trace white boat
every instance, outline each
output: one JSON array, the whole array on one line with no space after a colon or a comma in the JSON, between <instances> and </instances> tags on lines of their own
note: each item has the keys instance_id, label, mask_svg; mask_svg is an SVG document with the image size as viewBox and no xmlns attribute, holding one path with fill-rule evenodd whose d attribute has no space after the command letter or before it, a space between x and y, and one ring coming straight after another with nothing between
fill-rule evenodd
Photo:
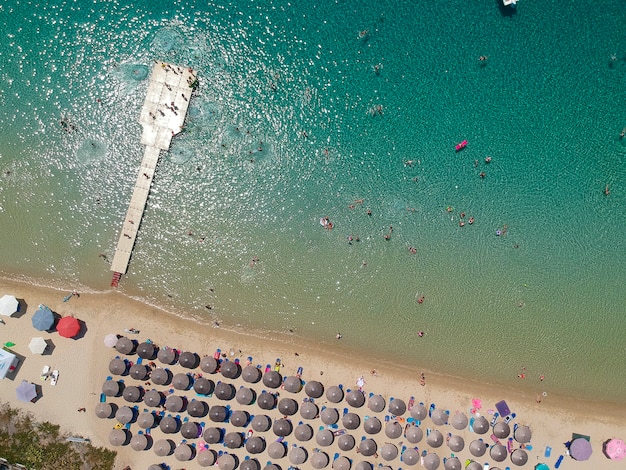
<instances>
[{"instance_id":1,"label":"white boat","mask_svg":"<svg viewBox=\"0 0 626 470\"><path fill-rule=\"evenodd\" d=\"M508 6L513 5L515 7L517 3L518 0L502 0L504 6Z\"/></svg>"}]
</instances>

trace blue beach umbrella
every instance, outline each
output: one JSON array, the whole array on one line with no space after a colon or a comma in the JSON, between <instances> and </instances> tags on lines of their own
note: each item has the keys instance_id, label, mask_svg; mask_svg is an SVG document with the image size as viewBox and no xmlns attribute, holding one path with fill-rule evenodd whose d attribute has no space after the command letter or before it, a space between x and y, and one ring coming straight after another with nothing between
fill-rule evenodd
<instances>
[{"instance_id":1,"label":"blue beach umbrella","mask_svg":"<svg viewBox=\"0 0 626 470\"><path fill-rule=\"evenodd\" d=\"M32 318L33 327L41 331L46 331L51 329L55 321L53 312L46 306L40 305L39 309L35 313Z\"/></svg>"}]
</instances>

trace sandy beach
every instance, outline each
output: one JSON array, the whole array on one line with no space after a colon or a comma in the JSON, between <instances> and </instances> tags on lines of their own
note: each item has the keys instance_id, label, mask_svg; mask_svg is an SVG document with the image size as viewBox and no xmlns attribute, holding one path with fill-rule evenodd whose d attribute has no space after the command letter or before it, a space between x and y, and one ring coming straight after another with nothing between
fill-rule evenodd
<instances>
[{"instance_id":1,"label":"sandy beach","mask_svg":"<svg viewBox=\"0 0 626 470\"><path fill-rule=\"evenodd\" d=\"M121 354L103 343L106 334L126 335L140 342L150 339L154 344L211 356L219 347L229 361L239 360L244 367L248 357L263 369L281 358L280 374L284 377L294 375L302 367L301 380L322 382L326 388L341 383L345 391L358 388L357 381L363 376L362 387L366 400L370 393L383 395L386 405L382 412L374 412L366 406L352 407L344 400L337 404L330 403L325 395L315 400L317 407L336 407L341 416L345 407L360 417L361 425L350 432L356 440L356 447L348 452L339 450L337 439L325 448L315 441L320 420L305 421L298 412L289 418L295 428L300 421L311 424L314 434L311 440L300 442L291 435L284 438L290 448L295 444L306 449L309 457L299 468L312 468L310 458L315 447L326 452L331 459L337 453L352 459L352 467L363 460L396 468L408 466L399 457L386 461L381 454L382 445L393 444L400 453L405 446L436 453L442 460L456 454L463 466L468 458L500 468L515 467L509 458L498 464L487 454L474 458L469 450L471 441L482 438L486 444L492 445L491 430L481 435L467 429L457 430L449 424L437 426L429 417L420 422L425 436L418 444L410 444L404 435L392 439L385 434L386 421L396 421L386 409L391 398L400 398L407 404L412 396L416 403L435 404L435 409L448 410L451 418L459 411L468 416L476 398L483 404L470 417L483 416L491 422L497 401L505 400L516 416L509 424L530 427L532 433L527 463L521 468L532 468L539 463L547 463L551 469L560 455L565 455L561 468L584 469L619 468L621 463L610 461L602 452L602 442L612 438L625 439L623 419L626 408L608 407L600 402L585 402L555 396L534 376L524 380L537 380L537 394L533 395L491 384L463 380L421 367L411 369L396 367L391 358L367 359L352 356L342 348L341 341L332 339L325 345L309 344L296 336L278 335L270 340L246 331L233 332L139 303L117 292L99 293L82 292L65 303L62 298L73 289L58 290L2 278L0 282L0 295L11 294L21 300L22 309L13 317L2 317L2 343L13 342L11 349L25 358L14 380L5 379L0 382L2 397L12 405L31 412L38 419L60 424L63 430L73 435L88 437L93 443L117 450L116 468L148 469L149 465L163 463L172 468L201 468L197 461L179 462L173 455L158 457L153 450L135 451L128 445L114 448L109 442L109 433L117 423L116 419L100 419L95 414L111 359ZM84 322L87 331L77 339L62 338L58 333L39 332L32 327L31 318L40 303L62 316L73 316ZM566 455L564 444L572 438L572 432L590 436L593 452L590 460L579 462ZM466 444L460 452L452 452L445 443L437 448L427 445L427 430L461 436ZM24 379L41 385L42 395L34 404L16 400L15 388ZM255 415L261 411L256 404L240 405L234 400L223 402L214 396L207 398L195 396L194 391L175 391L179 394L206 401L209 405L228 405ZM44 355L33 355L28 347L31 337L42 336L54 344ZM378 453L367 458L356 451L362 436L374 439L378 445ZM60 371L56 387L39 378L45 364ZM270 460L285 469L290 465L288 456L273 461L266 450L255 456L263 467ZM380 418L382 431L368 436L362 426L366 418ZM228 381L237 389L245 385L259 394L267 387L261 382L252 385L239 378ZM229 423L212 423L207 416L197 419L211 426L246 433L250 426L235 428ZM231 451L222 444L210 444L209 449L234 453L242 462L247 454L245 446ZM278 388L279 399L288 397L301 404L307 396L303 390L293 394ZM143 385L147 391L153 387L167 392L171 385L159 387L124 376L126 385ZM183 439L180 433L164 435L158 427L151 432L154 441L167 436L177 444ZM267 446L278 437L270 430L253 434L265 438ZM202 373L199 368L190 371L176 364L169 367L173 373ZM262 412L274 420L284 417L277 409ZM106 401L122 406L129 404L121 397L108 397ZM408 411L397 419L403 428L410 423ZM218 373L204 375L215 383L226 380ZM141 332L133 336L123 331L134 327ZM129 432L134 436L140 428L132 422ZM200 438L187 441L203 447ZM550 457L543 457L547 446L552 448ZM337 428L331 428L334 432L343 429L340 417ZM424 372L425 386L419 383ZM127 359L137 361L136 354ZM144 403L137 403L140 412Z\"/></svg>"}]
</instances>

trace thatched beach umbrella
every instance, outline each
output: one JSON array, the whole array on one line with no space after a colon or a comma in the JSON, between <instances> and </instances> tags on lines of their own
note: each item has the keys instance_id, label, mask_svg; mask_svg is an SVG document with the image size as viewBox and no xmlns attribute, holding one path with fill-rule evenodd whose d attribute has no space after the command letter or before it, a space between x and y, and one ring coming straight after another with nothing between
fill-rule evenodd
<instances>
[{"instance_id":1,"label":"thatched beach umbrella","mask_svg":"<svg viewBox=\"0 0 626 470\"><path fill-rule=\"evenodd\" d=\"M493 428L493 434L498 438L503 439L508 437L510 433L510 428L508 424L502 421L497 423L496 423Z\"/></svg>"},{"instance_id":2,"label":"thatched beach umbrella","mask_svg":"<svg viewBox=\"0 0 626 470\"><path fill-rule=\"evenodd\" d=\"M132 354L134 352L135 346L134 342L130 339L126 337L120 337L115 345L115 349L121 354L128 355Z\"/></svg>"},{"instance_id":3,"label":"thatched beach umbrella","mask_svg":"<svg viewBox=\"0 0 626 470\"><path fill-rule=\"evenodd\" d=\"M155 423L155 415L149 412L145 411L138 416L137 421L138 426L143 429L149 429L153 427Z\"/></svg>"},{"instance_id":4,"label":"thatched beach umbrella","mask_svg":"<svg viewBox=\"0 0 626 470\"><path fill-rule=\"evenodd\" d=\"M282 383L282 377L277 371L271 370L263 374L262 380L264 385L270 388L276 389L280 387Z\"/></svg>"},{"instance_id":5,"label":"thatched beach umbrella","mask_svg":"<svg viewBox=\"0 0 626 470\"><path fill-rule=\"evenodd\" d=\"M456 412L452 417L450 421L451 425L457 430L461 430L465 429L468 425L468 419L467 417L464 413L460 412Z\"/></svg>"},{"instance_id":6,"label":"thatched beach umbrella","mask_svg":"<svg viewBox=\"0 0 626 470\"><path fill-rule=\"evenodd\" d=\"M262 374L259 368L249 365L244 367L242 371L242 378L244 382L249 383L257 383L261 378Z\"/></svg>"},{"instance_id":7,"label":"thatched beach umbrella","mask_svg":"<svg viewBox=\"0 0 626 470\"><path fill-rule=\"evenodd\" d=\"M449 416L446 412L440 409L434 409L431 415L431 419L435 425L440 426L447 424Z\"/></svg>"},{"instance_id":8,"label":"thatched beach umbrella","mask_svg":"<svg viewBox=\"0 0 626 470\"><path fill-rule=\"evenodd\" d=\"M116 419L122 424L126 424L131 422L134 418L134 410L131 408L127 406L121 406L117 411L115 415Z\"/></svg>"},{"instance_id":9,"label":"thatched beach umbrella","mask_svg":"<svg viewBox=\"0 0 626 470\"><path fill-rule=\"evenodd\" d=\"M171 379L171 374L168 370L161 368L155 368L150 374L150 378L153 383L157 385L168 385Z\"/></svg>"},{"instance_id":10,"label":"thatched beach umbrella","mask_svg":"<svg viewBox=\"0 0 626 470\"><path fill-rule=\"evenodd\" d=\"M171 416L166 416L162 418L159 424L159 428L163 433L168 434L173 434L178 432L179 426L179 421L175 417Z\"/></svg>"},{"instance_id":11,"label":"thatched beach umbrella","mask_svg":"<svg viewBox=\"0 0 626 470\"><path fill-rule=\"evenodd\" d=\"M305 419L311 420L317 418L318 414L319 414L319 410L318 406L314 403L309 401L306 401L300 405L300 415Z\"/></svg>"},{"instance_id":12,"label":"thatched beach umbrella","mask_svg":"<svg viewBox=\"0 0 626 470\"><path fill-rule=\"evenodd\" d=\"M302 388L302 382L300 378L296 376L289 376L285 378L283 384L283 388L287 391L291 393L298 393Z\"/></svg>"},{"instance_id":13,"label":"thatched beach umbrella","mask_svg":"<svg viewBox=\"0 0 626 470\"><path fill-rule=\"evenodd\" d=\"M187 439L195 439L200 436L201 428L199 424L195 422L191 421L186 421L188 422L183 423L181 427L180 432L183 437Z\"/></svg>"},{"instance_id":14,"label":"thatched beach umbrella","mask_svg":"<svg viewBox=\"0 0 626 470\"><path fill-rule=\"evenodd\" d=\"M297 426L294 431L294 437L299 441L307 441L311 439L313 435L313 430L311 426L303 423Z\"/></svg>"},{"instance_id":15,"label":"thatched beach umbrella","mask_svg":"<svg viewBox=\"0 0 626 470\"><path fill-rule=\"evenodd\" d=\"M377 417L369 417L371 418L365 420L363 424L364 431L368 434L376 434L380 432L382 428L382 425L380 421Z\"/></svg>"},{"instance_id":16,"label":"thatched beach umbrella","mask_svg":"<svg viewBox=\"0 0 626 470\"><path fill-rule=\"evenodd\" d=\"M222 441L222 438L224 434L224 429L216 427L206 427L203 432L203 437L204 441L210 444L216 444Z\"/></svg>"},{"instance_id":17,"label":"thatched beach umbrella","mask_svg":"<svg viewBox=\"0 0 626 470\"><path fill-rule=\"evenodd\" d=\"M226 421L228 414L228 410L224 406L218 405L213 405L209 410L209 417L211 421L218 422L222 422Z\"/></svg>"},{"instance_id":18,"label":"thatched beach umbrella","mask_svg":"<svg viewBox=\"0 0 626 470\"><path fill-rule=\"evenodd\" d=\"M394 460L398 455L398 449L395 445L390 443L386 443L381 447L380 452L381 457L385 460L388 461Z\"/></svg>"},{"instance_id":19,"label":"thatched beach umbrella","mask_svg":"<svg viewBox=\"0 0 626 470\"><path fill-rule=\"evenodd\" d=\"M350 470L351 466L351 462L347 457L343 456L340 456L334 460L332 465L332 469L335 470Z\"/></svg>"},{"instance_id":20,"label":"thatched beach umbrella","mask_svg":"<svg viewBox=\"0 0 626 470\"><path fill-rule=\"evenodd\" d=\"M478 462L472 460L466 465L465 470L482 470L483 468L483 466Z\"/></svg>"},{"instance_id":21,"label":"thatched beach umbrella","mask_svg":"<svg viewBox=\"0 0 626 470\"><path fill-rule=\"evenodd\" d=\"M426 469L427 470L435 470L439 467L440 463L440 458L437 454L433 453L430 453L425 456L424 455L423 465Z\"/></svg>"},{"instance_id":22,"label":"thatched beach umbrella","mask_svg":"<svg viewBox=\"0 0 626 470\"><path fill-rule=\"evenodd\" d=\"M241 367L236 362L224 360L220 367L220 372L223 377L230 379L235 379L240 376L241 371Z\"/></svg>"},{"instance_id":23,"label":"thatched beach umbrella","mask_svg":"<svg viewBox=\"0 0 626 470\"><path fill-rule=\"evenodd\" d=\"M347 429L352 430L357 429L360 425L360 419L359 415L355 413L350 412L345 414L342 418L342 425Z\"/></svg>"},{"instance_id":24,"label":"thatched beach umbrella","mask_svg":"<svg viewBox=\"0 0 626 470\"><path fill-rule=\"evenodd\" d=\"M287 451L285 445L281 442L273 441L275 442L270 443L267 449L269 457L273 459L278 459L282 458L286 455Z\"/></svg>"},{"instance_id":25,"label":"thatched beach umbrella","mask_svg":"<svg viewBox=\"0 0 626 470\"><path fill-rule=\"evenodd\" d=\"M324 393L324 388L323 384L317 381L311 380L313 381L309 381L305 384L304 391L305 389L305 394L311 398L320 398Z\"/></svg>"},{"instance_id":26,"label":"thatched beach umbrella","mask_svg":"<svg viewBox=\"0 0 626 470\"><path fill-rule=\"evenodd\" d=\"M237 467L238 461L235 456L231 454L225 453L218 457L218 466L220 470L233 470Z\"/></svg>"},{"instance_id":27,"label":"thatched beach umbrella","mask_svg":"<svg viewBox=\"0 0 626 470\"><path fill-rule=\"evenodd\" d=\"M217 455L215 451L211 449L204 449L199 452L197 456L196 461L201 467L209 467L214 465L217 459Z\"/></svg>"},{"instance_id":28,"label":"thatched beach umbrella","mask_svg":"<svg viewBox=\"0 0 626 470\"><path fill-rule=\"evenodd\" d=\"M250 415L245 411L240 410L236 410L231 413L230 422L233 426L238 427L244 427L249 423Z\"/></svg>"},{"instance_id":29,"label":"thatched beach umbrella","mask_svg":"<svg viewBox=\"0 0 626 470\"><path fill-rule=\"evenodd\" d=\"M177 351L171 348L167 347L162 347L157 353L157 358L161 363L165 364L170 365L174 364L177 360L178 355Z\"/></svg>"},{"instance_id":30,"label":"thatched beach umbrella","mask_svg":"<svg viewBox=\"0 0 626 470\"><path fill-rule=\"evenodd\" d=\"M348 451L352 450L355 446L356 442L353 436L349 434L345 434L338 437L337 442L339 449L343 451Z\"/></svg>"},{"instance_id":31,"label":"thatched beach umbrella","mask_svg":"<svg viewBox=\"0 0 626 470\"><path fill-rule=\"evenodd\" d=\"M208 414L209 408L207 403L201 400L197 400L193 399L189 403L187 407L187 412L190 416L198 418L204 417Z\"/></svg>"},{"instance_id":32,"label":"thatched beach umbrella","mask_svg":"<svg viewBox=\"0 0 626 470\"><path fill-rule=\"evenodd\" d=\"M273 422L272 430L274 434L280 437L288 436L292 431L293 429L291 421L284 419L279 419Z\"/></svg>"},{"instance_id":33,"label":"thatched beach umbrella","mask_svg":"<svg viewBox=\"0 0 626 470\"><path fill-rule=\"evenodd\" d=\"M444 469L447 470L462 470L462 465L460 461L457 457L453 457L447 459L444 464Z\"/></svg>"},{"instance_id":34,"label":"thatched beach umbrella","mask_svg":"<svg viewBox=\"0 0 626 470\"><path fill-rule=\"evenodd\" d=\"M437 431L436 429L431 432L426 441L428 445L434 448L440 447L443 444L444 440L442 433L438 430Z\"/></svg>"},{"instance_id":35,"label":"thatched beach umbrella","mask_svg":"<svg viewBox=\"0 0 626 470\"><path fill-rule=\"evenodd\" d=\"M111 404L106 402L99 402L96 406L95 412L97 417L103 419L107 419L112 417L113 415L113 408Z\"/></svg>"},{"instance_id":36,"label":"thatched beach umbrella","mask_svg":"<svg viewBox=\"0 0 626 470\"><path fill-rule=\"evenodd\" d=\"M251 426L254 431L259 432L264 432L270 429L271 425L271 419L266 415L255 415L251 422Z\"/></svg>"},{"instance_id":37,"label":"thatched beach umbrella","mask_svg":"<svg viewBox=\"0 0 626 470\"><path fill-rule=\"evenodd\" d=\"M311 466L315 469L320 469L324 468L329 465L330 460L329 455L322 451L317 451L312 454L309 460L310 460Z\"/></svg>"},{"instance_id":38,"label":"thatched beach umbrella","mask_svg":"<svg viewBox=\"0 0 626 470\"><path fill-rule=\"evenodd\" d=\"M357 408L362 407L365 402L365 397L363 393L359 390L352 390L347 393L346 398L347 403L351 406Z\"/></svg>"},{"instance_id":39,"label":"thatched beach umbrella","mask_svg":"<svg viewBox=\"0 0 626 470\"><path fill-rule=\"evenodd\" d=\"M130 367L129 374L133 379L142 381L147 379L148 374L148 370L146 366L142 364L135 364Z\"/></svg>"},{"instance_id":40,"label":"thatched beach umbrella","mask_svg":"<svg viewBox=\"0 0 626 470\"><path fill-rule=\"evenodd\" d=\"M518 466L522 466L526 464L528 460L528 455L524 450L520 449L515 449L511 454L510 458L512 463Z\"/></svg>"},{"instance_id":41,"label":"thatched beach umbrella","mask_svg":"<svg viewBox=\"0 0 626 470\"><path fill-rule=\"evenodd\" d=\"M144 395L143 400L145 405L151 407L159 407L163 401L163 395L158 390L153 389L148 391Z\"/></svg>"},{"instance_id":42,"label":"thatched beach umbrella","mask_svg":"<svg viewBox=\"0 0 626 470\"><path fill-rule=\"evenodd\" d=\"M395 398L389 402L389 406L388 410L392 415L399 416L403 415L406 411L406 404L403 400Z\"/></svg>"},{"instance_id":43,"label":"thatched beach umbrella","mask_svg":"<svg viewBox=\"0 0 626 470\"><path fill-rule=\"evenodd\" d=\"M155 347L153 343L144 342L138 345L136 352L139 356L145 359L151 360L156 358L156 353L157 349Z\"/></svg>"},{"instance_id":44,"label":"thatched beach umbrella","mask_svg":"<svg viewBox=\"0 0 626 470\"><path fill-rule=\"evenodd\" d=\"M119 446L126 445L128 440L129 435L126 429L121 428L119 429L111 429L109 436L109 441L111 445L115 446Z\"/></svg>"},{"instance_id":45,"label":"thatched beach umbrella","mask_svg":"<svg viewBox=\"0 0 626 470\"><path fill-rule=\"evenodd\" d=\"M377 443L373 439L369 438L361 441L358 447L360 453L364 456L370 456L374 455L377 451Z\"/></svg>"},{"instance_id":46,"label":"thatched beach umbrella","mask_svg":"<svg viewBox=\"0 0 626 470\"><path fill-rule=\"evenodd\" d=\"M168 439L160 439L155 442L153 447L154 453L158 456L162 457L170 455L172 453L174 446L174 442Z\"/></svg>"},{"instance_id":47,"label":"thatched beach umbrella","mask_svg":"<svg viewBox=\"0 0 626 470\"><path fill-rule=\"evenodd\" d=\"M507 457L508 455L507 448L500 444L497 444L490 448L490 455L496 462L500 462L504 461Z\"/></svg>"},{"instance_id":48,"label":"thatched beach umbrella","mask_svg":"<svg viewBox=\"0 0 626 470\"><path fill-rule=\"evenodd\" d=\"M238 403L242 405L249 405L253 403L255 399L255 393L252 389L245 387L241 387L236 391L235 398Z\"/></svg>"},{"instance_id":49,"label":"thatched beach umbrella","mask_svg":"<svg viewBox=\"0 0 626 470\"><path fill-rule=\"evenodd\" d=\"M253 459L248 458L242 461L239 467L239 470L261 470L261 465L258 460L253 458Z\"/></svg>"},{"instance_id":50,"label":"thatched beach umbrella","mask_svg":"<svg viewBox=\"0 0 626 470\"><path fill-rule=\"evenodd\" d=\"M256 454L260 453L264 451L266 447L266 443L264 438L257 436L252 436L246 440L245 447L246 451L251 454Z\"/></svg>"},{"instance_id":51,"label":"thatched beach umbrella","mask_svg":"<svg viewBox=\"0 0 626 470\"><path fill-rule=\"evenodd\" d=\"M131 402L134 403L140 401L141 401L141 391L138 387L134 386L128 386L124 389L123 393L123 397L127 402Z\"/></svg>"},{"instance_id":52,"label":"thatched beach umbrella","mask_svg":"<svg viewBox=\"0 0 626 470\"><path fill-rule=\"evenodd\" d=\"M368 407L371 411L376 412L381 412L385 409L386 403L384 398L380 395L374 395L368 398Z\"/></svg>"},{"instance_id":53,"label":"thatched beach umbrella","mask_svg":"<svg viewBox=\"0 0 626 470\"><path fill-rule=\"evenodd\" d=\"M476 439L478 440L474 440L470 443L469 448L471 454L476 457L480 457L484 455L488 446L485 442L480 439Z\"/></svg>"},{"instance_id":54,"label":"thatched beach umbrella","mask_svg":"<svg viewBox=\"0 0 626 470\"><path fill-rule=\"evenodd\" d=\"M109 366L109 372L112 374L117 375L121 375L125 374L127 369L127 365L125 361L120 358L115 358L110 361Z\"/></svg>"},{"instance_id":55,"label":"thatched beach umbrella","mask_svg":"<svg viewBox=\"0 0 626 470\"><path fill-rule=\"evenodd\" d=\"M401 436L403 432L403 429L401 425L396 421L392 421L385 426L385 434L388 438L393 439L395 439Z\"/></svg>"},{"instance_id":56,"label":"thatched beach umbrella","mask_svg":"<svg viewBox=\"0 0 626 470\"><path fill-rule=\"evenodd\" d=\"M321 411L320 416L321 420L324 424L329 425L336 424L339 419L339 411L335 408L325 408Z\"/></svg>"},{"instance_id":57,"label":"thatched beach umbrella","mask_svg":"<svg viewBox=\"0 0 626 470\"><path fill-rule=\"evenodd\" d=\"M169 395L165 401L165 406L168 411L175 412L179 412L183 410L185 406L185 402L182 397L175 395Z\"/></svg>"},{"instance_id":58,"label":"thatched beach umbrella","mask_svg":"<svg viewBox=\"0 0 626 470\"><path fill-rule=\"evenodd\" d=\"M191 382L191 378L188 374L184 373L178 373L173 376L172 383L173 387L178 390L186 390L190 388Z\"/></svg>"},{"instance_id":59,"label":"thatched beach umbrella","mask_svg":"<svg viewBox=\"0 0 626 470\"><path fill-rule=\"evenodd\" d=\"M197 367L200 361L198 355L193 352L185 351L180 354L178 362L183 368L193 369Z\"/></svg>"},{"instance_id":60,"label":"thatched beach umbrella","mask_svg":"<svg viewBox=\"0 0 626 470\"><path fill-rule=\"evenodd\" d=\"M428 411L425 406L421 403L418 404L413 406L410 413L412 417L416 420L421 421L425 419L428 415Z\"/></svg>"},{"instance_id":61,"label":"thatched beach umbrella","mask_svg":"<svg viewBox=\"0 0 626 470\"><path fill-rule=\"evenodd\" d=\"M301 465L307 460L308 456L306 449L299 447L293 447L289 452L288 456L291 463L295 465Z\"/></svg>"},{"instance_id":62,"label":"thatched beach umbrella","mask_svg":"<svg viewBox=\"0 0 626 470\"><path fill-rule=\"evenodd\" d=\"M340 387L336 386L330 386L326 391L326 399L332 403L340 403L344 396L344 392L343 391Z\"/></svg>"},{"instance_id":63,"label":"thatched beach umbrella","mask_svg":"<svg viewBox=\"0 0 626 470\"><path fill-rule=\"evenodd\" d=\"M283 415L291 416L297 413L298 409L298 403L294 400L290 398L283 398L279 400L277 407L279 412Z\"/></svg>"},{"instance_id":64,"label":"thatched beach umbrella","mask_svg":"<svg viewBox=\"0 0 626 470\"><path fill-rule=\"evenodd\" d=\"M234 398L236 391L233 385L229 383L223 382L218 382L215 386L214 392L214 396L221 400L226 401L232 400Z\"/></svg>"},{"instance_id":65,"label":"thatched beach umbrella","mask_svg":"<svg viewBox=\"0 0 626 470\"><path fill-rule=\"evenodd\" d=\"M149 445L148 437L144 434L136 434L131 438L130 445L133 450L138 451L142 451L147 449Z\"/></svg>"},{"instance_id":66,"label":"thatched beach umbrella","mask_svg":"<svg viewBox=\"0 0 626 470\"><path fill-rule=\"evenodd\" d=\"M472 428L475 433L480 434L484 434L488 432L490 428L490 424L489 423L484 416L480 416L474 420L474 423L472 424Z\"/></svg>"},{"instance_id":67,"label":"thatched beach umbrella","mask_svg":"<svg viewBox=\"0 0 626 470\"><path fill-rule=\"evenodd\" d=\"M532 434L530 428L527 426L519 426L514 432L514 439L521 443L526 443L530 442Z\"/></svg>"},{"instance_id":68,"label":"thatched beach umbrella","mask_svg":"<svg viewBox=\"0 0 626 470\"><path fill-rule=\"evenodd\" d=\"M200 368L203 372L211 374L216 373L219 368L219 363L214 357L210 356L203 356L200 362Z\"/></svg>"},{"instance_id":69,"label":"thatched beach umbrella","mask_svg":"<svg viewBox=\"0 0 626 470\"><path fill-rule=\"evenodd\" d=\"M276 397L272 394L264 391L257 397L257 403L258 407L264 410L269 410L273 409L276 405Z\"/></svg>"},{"instance_id":70,"label":"thatched beach umbrella","mask_svg":"<svg viewBox=\"0 0 626 470\"><path fill-rule=\"evenodd\" d=\"M373 470L373 466L370 462L366 461L359 461L354 468L356 470ZM383 465L379 466L380 470L392 470L391 467L387 466L381 466Z\"/></svg>"},{"instance_id":71,"label":"thatched beach umbrella","mask_svg":"<svg viewBox=\"0 0 626 470\"><path fill-rule=\"evenodd\" d=\"M235 449L240 448L243 444L243 438L241 433L235 432L230 432L225 435L224 440L224 445L231 449Z\"/></svg>"},{"instance_id":72,"label":"thatched beach umbrella","mask_svg":"<svg viewBox=\"0 0 626 470\"><path fill-rule=\"evenodd\" d=\"M194 381L193 385L193 389L197 394L202 395L209 395L213 393L215 385L213 381L210 380L203 377L199 377Z\"/></svg>"},{"instance_id":73,"label":"thatched beach umbrella","mask_svg":"<svg viewBox=\"0 0 626 470\"><path fill-rule=\"evenodd\" d=\"M106 380L103 384L102 389L102 393L108 397L114 397L119 395L121 387L121 385L118 381L110 380Z\"/></svg>"},{"instance_id":74,"label":"thatched beach umbrella","mask_svg":"<svg viewBox=\"0 0 626 470\"><path fill-rule=\"evenodd\" d=\"M316 441L318 445L323 446L330 446L334 441L334 434L328 429L323 429L319 431L318 431L316 435Z\"/></svg>"},{"instance_id":75,"label":"thatched beach umbrella","mask_svg":"<svg viewBox=\"0 0 626 470\"><path fill-rule=\"evenodd\" d=\"M407 448L403 453L401 457L402 462L407 465L412 466L416 465L420 460L420 455L417 450L412 448Z\"/></svg>"},{"instance_id":76,"label":"thatched beach umbrella","mask_svg":"<svg viewBox=\"0 0 626 470\"><path fill-rule=\"evenodd\" d=\"M458 452L462 451L465 445L465 442L462 436L458 435L452 435L448 440L447 444L450 449L454 452Z\"/></svg>"},{"instance_id":77,"label":"thatched beach umbrella","mask_svg":"<svg viewBox=\"0 0 626 470\"><path fill-rule=\"evenodd\" d=\"M419 443L423 438L423 430L418 426L413 425L408 427L405 434L408 441L408 442L413 443Z\"/></svg>"},{"instance_id":78,"label":"thatched beach umbrella","mask_svg":"<svg viewBox=\"0 0 626 470\"><path fill-rule=\"evenodd\" d=\"M174 454L175 458L179 461L188 461L192 459L193 455L193 449L189 445L185 443L181 443L175 448Z\"/></svg>"}]
</instances>

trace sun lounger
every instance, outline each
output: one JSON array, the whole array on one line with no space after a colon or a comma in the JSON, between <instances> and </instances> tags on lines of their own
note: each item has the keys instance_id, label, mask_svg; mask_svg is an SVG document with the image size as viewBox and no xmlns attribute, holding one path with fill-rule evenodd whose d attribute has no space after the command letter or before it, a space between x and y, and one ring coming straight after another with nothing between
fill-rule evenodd
<instances>
[{"instance_id":1,"label":"sun lounger","mask_svg":"<svg viewBox=\"0 0 626 470\"><path fill-rule=\"evenodd\" d=\"M560 455L555 464L555 469L558 469L563 461L564 457L563 455Z\"/></svg>"},{"instance_id":2,"label":"sun lounger","mask_svg":"<svg viewBox=\"0 0 626 470\"><path fill-rule=\"evenodd\" d=\"M548 458L551 456L551 452L552 448L550 446L546 446L544 454L545 457Z\"/></svg>"},{"instance_id":3,"label":"sun lounger","mask_svg":"<svg viewBox=\"0 0 626 470\"><path fill-rule=\"evenodd\" d=\"M490 436L492 440L495 444L501 445L501 443L495 434L491 434L491 436Z\"/></svg>"},{"instance_id":4,"label":"sun lounger","mask_svg":"<svg viewBox=\"0 0 626 470\"><path fill-rule=\"evenodd\" d=\"M513 419L516 417L516 413L511 413L511 414L507 416L504 418L504 422L507 424Z\"/></svg>"},{"instance_id":5,"label":"sun lounger","mask_svg":"<svg viewBox=\"0 0 626 470\"><path fill-rule=\"evenodd\" d=\"M50 384L54 386L56 385L59 377L59 371L55 369L56 370L53 370L50 376L51 378Z\"/></svg>"},{"instance_id":6,"label":"sun lounger","mask_svg":"<svg viewBox=\"0 0 626 470\"><path fill-rule=\"evenodd\" d=\"M106 402L106 395L103 393L101 393L100 396L100 402Z\"/></svg>"},{"instance_id":7,"label":"sun lounger","mask_svg":"<svg viewBox=\"0 0 626 470\"><path fill-rule=\"evenodd\" d=\"M500 413L496 412L493 417L490 424L491 424L492 428L495 425L499 416L499 414Z\"/></svg>"},{"instance_id":8,"label":"sun lounger","mask_svg":"<svg viewBox=\"0 0 626 470\"><path fill-rule=\"evenodd\" d=\"M435 409L435 405L436 404L432 403L429 408L428 414L430 418L431 417L432 413Z\"/></svg>"},{"instance_id":9,"label":"sun lounger","mask_svg":"<svg viewBox=\"0 0 626 470\"><path fill-rule=\"evenodd\" d=\"M41 375L41 380L43 381L47 380L48 377L50 372L50 366L46 365L45 365L42 370Z\"/></svg>"}]
</instances>

